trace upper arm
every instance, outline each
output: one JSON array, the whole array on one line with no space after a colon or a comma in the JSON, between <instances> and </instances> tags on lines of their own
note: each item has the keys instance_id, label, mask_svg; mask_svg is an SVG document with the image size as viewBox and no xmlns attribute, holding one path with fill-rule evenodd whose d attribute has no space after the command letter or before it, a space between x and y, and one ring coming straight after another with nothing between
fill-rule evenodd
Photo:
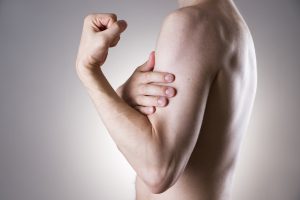
<instances>
[{"instance_id":1,"label":"upper arm","mask_svg":"<svg viewBox=\"0 0 300 200\"><path fill-rule=\"evenodd\" d=\"M176 80L170 85L177 89L177 97L171 98L168 106L164 108L158 108L155 114L149 115L149 119L153 127L155 137L157 137L161 143L162 148L160 150L161 157L164 164L165 174L164 187L169 187L175 183L183 171L190 157L196 143L202 122L210 87L217 70L218 64L217 59L218 45L214 42L214 30L204 21L202 26L197 20L197 25L190 17L183 13L179 12L175 12L166 18L157 43L155 71L166 71L175 74Z\"/></svg>"}]
</instances>

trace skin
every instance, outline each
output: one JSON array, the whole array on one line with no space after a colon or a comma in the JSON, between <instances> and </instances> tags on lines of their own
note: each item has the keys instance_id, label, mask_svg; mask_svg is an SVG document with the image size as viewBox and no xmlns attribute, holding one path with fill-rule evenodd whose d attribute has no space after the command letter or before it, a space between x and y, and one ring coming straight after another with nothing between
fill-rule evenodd
<instances>
[{"instance_id":1,"label":"skin","mask_svg":"<svg viewBox=\"0 0 300 200\"><path fill-rule=\"evenodd\" d=\"M129 79L122 85L116 91L118 94L126 103L140 112L147 115L153 114L156 110L156 106L164 107L168 105L168 98L173 98L176 94L176 89L172 87L168 86L160 85L162 83L170 83L174 81L175 77L173 74L165 72L153 71L155 63L155 54L156 53L152 52L149 57L148 61L136 69Z\"/></svg>"},{"instance_id":2,"label":"skin","mask_svg":"<svg viewBox=\"0 0 300 200\"><path fill-rule=\"evenodd\" d=\"M247 26L231 0L200 1L194 0L183 0L178 2L180 9L169 14L164 21L157 43L155 55L151 54L148 62L144 64L144 68L149 69L154 65L153 72L167 72L174 75L175 81L170 82L156 81L162 86L167 86L176 89L176 98L166 98L169 104L165 107L157 106L154 95L148 103L141 101L142 92L133 92L141 83L145 85L155 85L149 81L145 81L145 76L140 72L127 82L116 93L111 86L102 72L101 67L105 62L109 48L116 46L120 38L120 34L125 30L127 25L125 21L118 21L115 15L107 14L97 14L86 16L76 63L77 74L85 87L109 133L119 149L136 172L136 200L142 200L155 199L220 200L230 199L230 190L241 141L248 125L254 101L256 90L256 61L253 41ZM148 107L155 106L155 112L148 116L140 112L135 106Z\"/></svg>"}]
</instances>

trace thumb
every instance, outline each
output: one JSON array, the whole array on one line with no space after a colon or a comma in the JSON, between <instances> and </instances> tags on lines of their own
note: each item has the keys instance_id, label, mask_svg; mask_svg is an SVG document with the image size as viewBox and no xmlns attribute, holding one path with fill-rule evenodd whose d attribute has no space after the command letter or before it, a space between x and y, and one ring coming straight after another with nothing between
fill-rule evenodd
<instances>
[{"instance_id":1,"label":"thumb","mask_svg":"<svg viewBox=\"0 0 300 200\"><path fill-rule=\"evenodd\" d=\"M145 72L150 71L152 71L155 65L155 53L153 50L150 54L148 61L141 66L139 67L139 71Z\"/></svg>"},{"instance_id":2,"label":"thumb","mask_svg":"<svg viewBox=\"0 0 300 200\"><path fill-rule=\"evenodd\" d=\"M102 32L101 33L106 35L106 37L109 41L111 43L117 39L115 38L118 38L122 32L124 32L127 27L127 22L124 20L119 20L112 24L109 28Z\"/></svg>"}]
</instances>

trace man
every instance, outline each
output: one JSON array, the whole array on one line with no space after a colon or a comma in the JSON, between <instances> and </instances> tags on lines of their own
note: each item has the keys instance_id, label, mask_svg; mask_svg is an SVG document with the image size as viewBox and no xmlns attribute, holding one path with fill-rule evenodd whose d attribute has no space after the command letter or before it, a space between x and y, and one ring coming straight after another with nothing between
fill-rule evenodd
<instances>
[{"instance_id":1,"label":"man","mask_svg":"<svg viewBox=\"0 0 300 200\"><path fill-rule=\"evenodd\" d=\"M175 98L160 97L160 103L165 106L168 99L168 106L149 111L150 115L144 115L125 102L129 98L121 99L109 84L101 70L107 56L109 48L117 45L121 34L126 28L126 21L118 20L114 14L94 14L85 18L84 26L76 64L77 72L81 81L87 89L104 124L117 146L137 173L136 184L136 199L141 200L155 199L174 200L221 200L230 199L230 192L233 174L238 155L241 140L248 124L256 92L256 61L253 41L248 29L232 0L178 0L180 8L167 16L163 24L157 44L154 63L154 56L152 52L148 62L137 71L146 71L154 65L154 70L156 81L150 81L150 75L141 75L139 80L131 79L117 92L122 96L123 89L128 88L124 92L130 96L130 87L142 83L152 85L157 81L161 87L155 91L162 91L162 86L167 87L173 88L172 97L176 88L177 93ZM145 102L140 99L150 97L145 95L131 95L141 111L148 107L155 106L158 94L149 95L153 98ZM170 72L170 82L164 82L162 74L156 72Z\"/></svg>"}]
</instances>

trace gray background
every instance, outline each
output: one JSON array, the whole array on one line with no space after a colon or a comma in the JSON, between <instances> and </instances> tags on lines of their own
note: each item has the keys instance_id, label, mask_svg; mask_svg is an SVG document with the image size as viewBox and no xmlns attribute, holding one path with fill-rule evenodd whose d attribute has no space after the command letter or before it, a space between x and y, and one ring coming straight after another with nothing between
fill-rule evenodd
<instances>
[{"instance_id":1,"label":"gray background","mask_svg":"<svg viewBox=\"0 0 300 200\"><path fill-rule=\"evenodd\" d=\"M117 87L130 75L134 68L145 61L150 51L154 49L157 36L163 17L177 6L175 1L143 0L135 1L97 0L0 0L0 200L132 200L134 196L134 172L119 152L101 123L91 102L75 74L74 64L80 37L83 17L90 12L114 12L128 21L129 26L117 48L111 50L104 71L113 86ZM299 0L237 0L236 3L251 29L255 41L258 61L258 88L256 101L250 125L242 146L233 191L233 200L300 200L300 120L300 91L299 36L300 4Z\"/></svg>"}]
</instances>

